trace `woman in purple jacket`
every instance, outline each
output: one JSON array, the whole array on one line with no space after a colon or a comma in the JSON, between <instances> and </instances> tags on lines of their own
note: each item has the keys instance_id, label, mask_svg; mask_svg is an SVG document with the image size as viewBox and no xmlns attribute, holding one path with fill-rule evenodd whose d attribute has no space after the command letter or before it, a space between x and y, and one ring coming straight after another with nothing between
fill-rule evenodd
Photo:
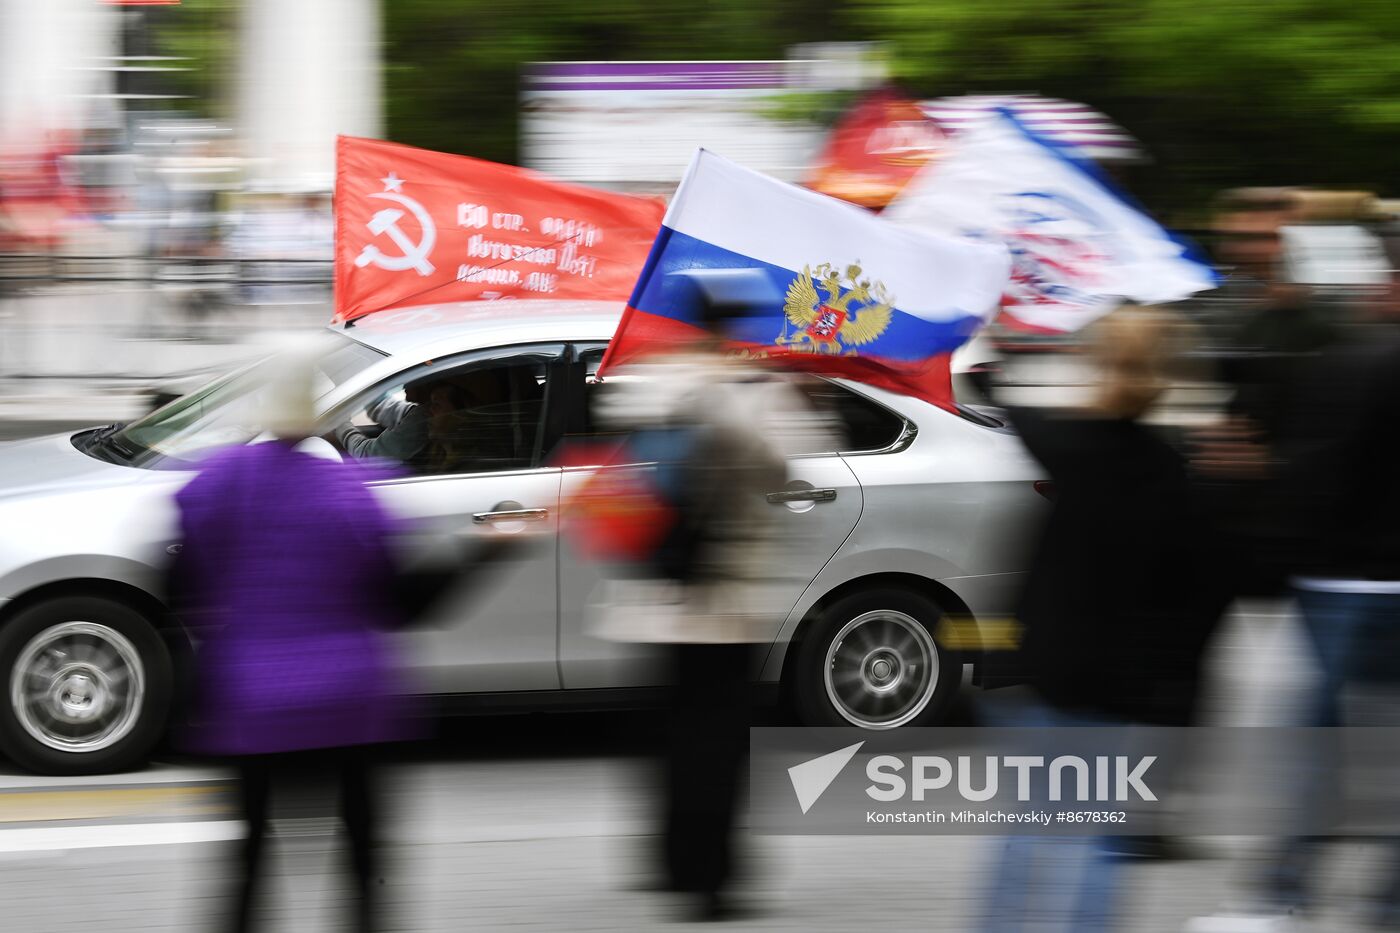
<instances>
[{"instance_id":1,"label":"woman in purple jacket","mask_svg":"<svg viewBox=\"0 0 1400 933\"><path fill-rule=\"evenodd\" d=\"M384 632L397 620L391 593L394 569L389 547L390 521L364 484L365 468L305 454L295 445L313 432L312 370L305 356L296 355L262 392L273 440L231 449L212 456L178 496L184 542L172 581L181 608L199 638L193 694L194 717L185 736L190 749L230 760L240 772L248 831L234 930L250 930L259 864L264 847L270 786L273 776L311 764L332 770L340 784L343 818L351 844L359 894L357 928L370 930L376 877L373 848L376 809L370 769L375 746L403 736L404 710Z\"/></svg>"}]
</instances>

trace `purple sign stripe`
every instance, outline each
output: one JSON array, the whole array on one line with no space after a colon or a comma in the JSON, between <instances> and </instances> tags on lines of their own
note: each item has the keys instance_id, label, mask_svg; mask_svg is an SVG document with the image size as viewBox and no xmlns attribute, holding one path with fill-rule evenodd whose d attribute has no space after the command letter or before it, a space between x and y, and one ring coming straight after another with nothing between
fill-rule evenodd
<instances>
[{"instance_id":1,"label":"purple sign stripe","mask_svg":"<svg viewBox=\"0 0 1400 933\"><path fill-rule=\"evenodd\" d=\"M538 64L527 67L523 75L527 88L534 91L679 90L779 89L788 86L785 62L606 62L601 63L556 63Z\"/></svg>"},{"instance_id":2,"label":"purple sign stripe","mask_svg":"<svg viewBox=\"0 0 1400 933\"><path fill-rule=\"evenodd\" d=\"M531 83L526 89L530 91L603 91L661 90L684 91L748 89L779 89L787 87L786 83L769 81L759 82L745 82L731 81L727 82L705 81L703 82L652 82L558 83L551 82Z\"/></svg>"},{"instance_id":3,"label":"purple sign stripe","mask_svg":"<svg viewBox=\"0 0 1400 933\"><path fill-rule=\"evenodd\" d=\"M577 62L541 63L528 66L525 72L526 76L537 79L560 78L586 78L615 79L634 77L643 80L650 78L672 78L682 76L729 76L750 78L762 75L772 79L781 78L785 71L785 63L768 61L746 62L679 62Z\"/></svg>"}]
</instances>

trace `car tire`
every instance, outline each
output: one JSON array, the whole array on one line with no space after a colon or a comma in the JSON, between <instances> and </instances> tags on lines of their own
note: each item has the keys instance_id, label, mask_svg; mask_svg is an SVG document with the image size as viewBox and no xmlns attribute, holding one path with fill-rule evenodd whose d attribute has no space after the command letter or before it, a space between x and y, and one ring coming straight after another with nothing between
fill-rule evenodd
<instances>
[{"instance_id":1,"label":"car tire","mask_svg":"<svg viewBox=\"0 0 1400 933\"><path fill-rule=\"evenodd\" d=\"M797 648L792 685L798 715L806 725L856 727L877 730L934 724L941 719L954 699L962 678L962 662L956 653L937 644L934 634L943 611L932 600L914 591L896 588L862 590L842 597L823 609L810 625Z\"/></svg>"},{"instance_id":2,"label":"car tire","mask_svg":"<svg viewBox=\"0 0 1400 933\"><path fill-rule=\"evenodd\" d=\"M143 763L166 731L173 681L171 654L157 629L143 614L121 603L96 597L74 596L45 600L21 610L0 627L0 750L20 766L39 773L59 775L98 774L128 769Z\"/></svg>"}]
</instances>

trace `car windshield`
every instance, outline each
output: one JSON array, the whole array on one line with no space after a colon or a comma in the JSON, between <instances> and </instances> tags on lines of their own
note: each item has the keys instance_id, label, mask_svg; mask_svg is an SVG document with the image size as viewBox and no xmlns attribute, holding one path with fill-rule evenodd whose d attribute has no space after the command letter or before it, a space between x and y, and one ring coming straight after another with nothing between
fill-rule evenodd
<instances>
[{"instance_id":1,"label":"car windshield","mask_svg":"<svg viewBox=\"0 0 1400 933\"><path fill-rule=\"evenodd\" d=\"M184 464L198 460L202 454L217 448L248 442L262 434L260 394L276 357L271 357L221 378L117 430L104 434L93 448L105 456L131 466L152 466L169 459ZM362 370L384 358L384 354L336 333L326 337L326 349L316 362L316 394L319 399Z\"/></svg>"}]
</instances>

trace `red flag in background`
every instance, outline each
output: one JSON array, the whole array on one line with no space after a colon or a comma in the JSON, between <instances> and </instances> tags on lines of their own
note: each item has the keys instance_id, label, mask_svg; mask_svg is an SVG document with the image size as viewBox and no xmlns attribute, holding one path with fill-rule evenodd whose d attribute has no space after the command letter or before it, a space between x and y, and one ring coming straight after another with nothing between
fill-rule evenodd
<instances>
[{"instance_id":1,"label":"red flag in background","mask_svg":"<svg viewBox=\"0 0 1400 933\"><path fill-rule=\"evenodd\" d=\"M415 304L506 298L628 299L660 225L665 206L660 200L612 193L554 181L526 169L380 141L342 136L337 139L335 283L335 322L347 321L378 310Z\"/></svg>"},{"instance_id":2,"label":"red flag in background","mask_svg":"<svg viewBox=\"0 0 1400 933\"><path fill-rule=\"evenodd\" d=\"M877 210L888 204L920 169L938 155L947 142L938 125L926 117L917 103L890 89L882 89L869 94L848 111L833 129L823 150L810 170L806 186L821 193Z\"/></svg>"}]
</instances>

